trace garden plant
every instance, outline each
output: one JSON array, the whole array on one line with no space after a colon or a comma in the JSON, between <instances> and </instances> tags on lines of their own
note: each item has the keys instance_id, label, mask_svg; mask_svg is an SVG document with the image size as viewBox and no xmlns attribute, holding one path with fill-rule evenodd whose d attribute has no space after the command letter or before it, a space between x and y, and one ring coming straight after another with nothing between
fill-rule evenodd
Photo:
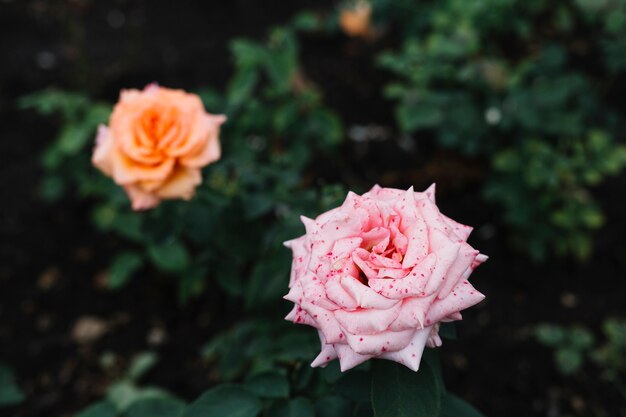
<instances>
[{"instance_id":1,"label":"garden plant","mask_svg":"<svg viewBox=\"0 0 626 417\"><path fill-rule=\"evenodd\" d=\"M299 417L626 416L626 312L620 275L626 272L622 191L626 180L625 111L626 2L619 0L516 1L510 0L458 1L361 0L340 2L235 2L231 5L150 5L121 0L110 6L87 0L62 3L33 1L1 5L12 18L39 21L63 29L63 48L38 53L36 61L41 74L24 89L0 81L12 102L6 112L7 131L17 137L5 148L18 156L27 147L29 164L7 161L1 177L25 171L23 190L7 188L1 252L7 266L0 270L0 414L20 416L131 417ZM121 45L97 39L102 24ZM7 66L7 81L29 76Z\"/></svg>"}]
</instances>

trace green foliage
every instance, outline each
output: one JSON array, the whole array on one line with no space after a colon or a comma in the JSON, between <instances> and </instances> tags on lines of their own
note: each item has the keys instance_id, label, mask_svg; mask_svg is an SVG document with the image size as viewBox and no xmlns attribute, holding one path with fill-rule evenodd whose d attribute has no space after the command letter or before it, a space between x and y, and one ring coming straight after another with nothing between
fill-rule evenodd
<instances>
[{"instance_id":1,"label":"green foliage","mask_svg":"<svg viewBox=\"0 0 626 417\"><path fill-rule=\"evenodd\" d=\"M585 354L592 348L594 341L593 335L586 329L581 327L575 326L568 328L551 324L544 324L536 327L535 331L535 335L538 341L554 349L554 359L560 372L566 375L571 375L577 373L581 368L584 362Z\"/></svg>"},{"instance_id":2,"label":"green foliage","mask_svg":"<svg viewBox=\"0 0 626 417\"><path fill-rule=\"evenodd\" d=\"M245 389L234 385L225 385L209 390L188 407L182 415L182 417L198 417L221 416L244 417L254 417L258 415L262 409L262 405L259 399Z\"/></svg>"},{"instance_id":3,"label":"green foliage","mask_svg":"<svg viewBox=\"0 0 626 417\"><path fill-rule=\"evenodd\" d=\"M586 138L579 140L562 140L555 144L533 139L527 140L517 147L505 149L495 154L493 161L494 174L487 184L485 191L487 198L498 202L505 207L505 220L519 231L514 238L516 244L527 249L536 259L543 259L550 243L559 254L573 253L582 259L589 257L592 247L590 232L603 226L604 216L586 187L598 184L605 176L618 172L626 163L626 147L616 147L602 131L591 131Z\"/></svg>"},{"instance_id":4,"label":"green foliage","mask_svg":"<svg viewBox=\"0 0 626 417\"><path fill-rule=\"evenodd\" d=\"M15 405L21 403L24 399L24 395L15 382L13 372L6 365L0 364L0 407Z\"/></svg>"},{"instance_id":5,"label":"green foliage","mask_svg":"<svg viewBox=\"0 0 626 417\"><path fill-rule=\"evenodd\" d=\"M419 3L400 1L374 0L374 14L390 23L399 23L407 35L400 50L381 54L377 62L396 77L385 88L385 96L396 102L395 115L400 129L419 138L433 138L439 146L491 160L485 191L486 197L504 207L503 220L514 229L514 243L537 260L544 259L551 248L559 255L572 254L581 259L588 257L592 249L592 232L602 224L602 213L589 192L590 187L600 184L606 176L618 173L626 164L626 151L613 138L623 138L619 109L611 107L607 94L615 73L625 68L623 36L626 32L626 2L578 1L575 6L564 3L504 1L494 0L468 3L461 0ZM599 50L602 58L598 65L588 65L597 58L590 56L592 50ZM582 38L579 51L563 40Z\"/></svg>"},{"instance_id":6,"label":"green foliage","mask_svg":"<svg viewBox=\"0 0 626 417\"><path fill-rule=\"evenodd\" d=\"M604 342L596 342L590 330L577 326L568 327L554 324L543 324L535 327L535 335L538 341L553 349L554 360L558 370L564 375L568 376L581 373L586 359L590 359L601 371L601 376L626 399L626 384L624 380L626 373L626 326L625 319L607 318L602 323L602 329L604 336Z\"/></svg>"},{"instance_id":7,"label":"green foliage","mask_svg":"<svg viewBox=\"0 0 626 417\"><path fill-rule=\"evenodd\" d=\"M207 168L203 174L204 182L191 202L166 202L147 213L133 213L122 189L91 166L90 158L97 125L105 122L112 106L94 101L80 94L48 90L22 98L21 105L47 116L56 116L61 126L57 138L45 152L42 163L46 171L42 183L43 196L52 201L71 196L90 199L93 203L92 220L98 230L119 235L127 243L110 264L108 285L113 290L123 287L144 264L177 278L179 283L179 297L182 302L203 292L207 278L217 283L228 295L244 298L247 309L254 310L273 302L285 293L290 256L281 243L301 233L300 214L318 213L330 196L337 192L337 186L307 191L309 170L317 159L330 157L341 142L343 131L339 118L322 103L320 93L307 81L298 64L299 43L292 29L285 27L271 30L267 42L238 39L230 42L235 71L224 94L207 88L199 93L211 113L226 113L231 121L222 128L223 159Z\"/></svg>"},{"instance_id":8,"label":"green foliage","mask_svg":"<svg viewBox=\"0 0 626 417\"><path fill-rule=\"evenodd\" d=\"M599 346L591 353L591 359L603 369L603 377L621 387L622 394L626 397L626 387L623 380L620 375L624 376L626 373L626 320L621 320L613 318L609 318L603 322L602 326L605 337L605 343Z\"/></svg>"},{"instance_id":9,"label":"green foliage","mask_svg":"<svg viewBox=\"0 0 626 417\"><path fill-rule=\"evenodd\" d=\"M132 276L132 274L138 270L143 265L143 260L140 254L133 252L125 252L118 255L114 260L109 270L108 284L110 288L115 289L119 288L125 285Z\"/></svg>"},{"instance_id":10,"label":"green foliage","mask_svg":"<svg viewBox=\"0 0 626 417\"><path fill-rule=\"evenodd\" d=\"M449 393L443 397L442 402L441 417L483 417L483 415L472 406L465 401L459 397Z\"/></svg>"},{"instance_id":11,"label":"green foliage","mask_svg":"<svg viewBox=\"0 0 626 417\"><path fill-rule=\"evenodd\" d=\"M376 361L373 366L372 385L372 401L375 417L395 417L428 416L438 416L441 408L441 399L442 393L438 388L435 375L430 367L426 362L422 363L418 372L414 372L403 366L393 362L383 361Z\"/></svg>"}]
</instances>

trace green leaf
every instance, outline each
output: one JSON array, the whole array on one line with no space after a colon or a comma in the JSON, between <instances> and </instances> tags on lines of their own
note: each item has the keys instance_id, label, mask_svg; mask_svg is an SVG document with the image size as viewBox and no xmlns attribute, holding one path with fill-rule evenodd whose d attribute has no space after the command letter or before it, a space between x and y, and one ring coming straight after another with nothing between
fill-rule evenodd
<instances>
[{"instance_id":1,"label":"green leaf","mask_svg":"<svg viewBox=\"0 0 626 417\"><path fill-rule=\"evenodd\" d=\"M396 116L400 125L404 131L410 132L419 129L434 127L443 122L444 116L440 110L428 104L421 105L407 105L398 107L396 111Z\"/></svg>"},{"instance_id":2,"label":"green leaf","mask_svg":"<svg viewBox=\"0 0 626 417\"><path fill-rule=\"evenodd\" d=\"M583 357L581 353L577 350L573 349L564 348L556 351L554 355L555 355L555 359L560 370L564 375L572 375L579 371L582 366L583 362Z\"/></svg>"},{"instance_id":3,"label":"green leaf","mask_svg":"<svg viewBox=\"0 0 626 417\"><path fill-rule=\"evenodd\" d=\"M349 401L345 399L338 396L327 396L318 400L315 405L316 415L320 417L345 417L351 415L352 407Z\"/></svg>"},{"instance_id":4,"label":"green leaf","mask_svg":"<svg viewBox=\"0 0 626 417\"><path fill-rule=\"evenodd\" d=\"M422 361L419 371L415 372L398 363L384 360L375 360L372 365L373 369L372 382L372 401L375 417L437 417L440 411L441 403L441 395L437 386L436 377L427 362Z\"/></svg>"},{"instance_id":5,"label":"green leaf","mask_svg":"<svg viewBox=\"0 0 626 417\"><path fill-rule=\"evenodd\" d=\"M162 389L154 387L139 388L132 383L127 381L122 381L112 385L107 392L107 400L113 404L120 411L126 411L129 407L138 402L149 399L169 399L173 395Z\"/></svg>"},{"instance_id":6,"label":"green leaf","mask_svg":"<svg viewBox=\"0 0 626 417\"><path fill-rule=\"evenodd\" d=\"M258 72L253 68L245 68L245 69L238 71L235 76L231 80L228 89L227 95L228 101L228 105L233 108L237 107L240 105L250 97L259 79Z\"/></svg>"},{"instance_id":7,"label":"green leaf","mask_svg":"<svg viewBox=\"0 0 626 417\"><path fill-rule=\"evenodd\" d=\"M58 141L55 145L63 155L72 155L76 154L84 148L88 141L95 138L95 132L92 126L84 124L67 124L60 133Z\"/></svg>"},{"instance_id":8,"label":"green leaf","mask_svg":"<svg viewBox=\"0 0 626 417\"><path fill-rule=\"evenodd\" d=\"M94 404L81 411L73 417L117 417L117 412L114 406L110 402L106 401L101 401Z\"/></svg>"},{"instance_id":9,"label":"green leaf","mask_svg":"<svg viewBox=\"0 0 626 417\"><path fill-rule=\"evenodd\" d=\"M279 248L277 253L276 251L268 255L268 259L258 263L253 270L246 290L245 299L245 305L247 309L252 309L266 303L272 302L281 297L285 290L288 281L289 261L289 253Z\"/></svg>"},{"instance_id":10,"label":"green leaf","mask_svg":"<svg viewBox=\"0 0 626 417\"><path fill-rule=\"evenodd\" d=\"M540 324L535 329L535 335L538 340L542 343L548 346L556 346L561 344L566 338L566 334L565 329L559 326L550 324Z\"/></svg>"},{"instance_id":11,"label":"green leaf","mask_svg":"<svg viewBox=\"0 0 626 417\"><path fill-rule=\"evenodd\" d=\"M159 268L167 272L181 272L190 264L190 257L184 245L177 241L172 241L166 244L148 247L148 254L153 263Z\"/></svg>"},{"instance_id":12,"label":"green leaf","mask_svg":"<svg viewBox=\"0 0 626 417\"><path fill-rule=\"evenodd\" d=\"M358 402L365 402L370 401L371 389L371 373L369 372L354 370L349 371L351 372L344 373L335 385L335 389L338 394L348 399Z\"/></svg>"},{"instance_id":13,"label":"green leaf","mask_svg":"<svg viewBox=\"0 0 626 417\"><path fill-rule=\"evenodd\" d=\"M0 406L7 406L14 405L20 403L24 400L24 395L17 385L15 383L13 372L6 366L0 364Z\"/></svg>"},{"instance_id":14,"label":"green leaf","mask_svg":"<svg viewBox=\"0 0 626 417\"><path fill-rule=\"evenodd\" d=\"M40 185L40 193L42 197L45 201L51 202L55 202L63 195L66 190L66 184L63 178L59 176L47 175L42 181Z\"/></svg>"},{"instance_id":15,"label":"green leaf","mask_svg":"<svg viewBox=\"0 0 626 417\"><path fill-rule=\"evenodd\" d=\"M182 415L182 417L254 417L259 414L262 408L262 404L258 398L245 389L234 385L222 385L205 392L202 396L192 403Z\"/></svg>"},{"instance_id":16,"label":"green leaf","mask_svg":"<svg viewBox=\"0 0 626 417\"><path fill-rule=\"evenodd\" d=\"M129 369L126 375L126 378L132 381L136 381L144 375L151 369L152 369L158 360L158 356L152 352L142 352L136 356L133 360Z\"/></svg>"},{"instance_id":17,"label":"green leaf","mask_svg":"<svg viewBox=\"0 0 626 417\"><path fill-rule=\"evenodd\" d=\"M133 252L126 252L117 256L109 269L108 286L112 289L118 289L124 286L136 271L142 266L143 260L140 254Z\"/></svg>"},{"instance_id":18,"label":"green leaf","mask_svg":"<svg viewBox=\"0 0 626 417\"><path fill-rule=\"evenodd\" d=\"M288 398L289 394L289 382L285 376L275 371L268 371L252 376L246 381L246 385L253 393L262 398Z\"/></svg>"},{"instance_id":19,"label":"green leaf","mask_svg":"<svg viewBox=\"0 0 626 417\"><path fill-rule=\"evenodd\" d=\"M427 363L434 375L438 390L442 396L445 395L446 391L442 373L438 350L436 349L425 349L421 359L421 363ZM420 363L420 367L422 366Z\"/></svg>"},{"instance_id":20,"label":"green leaf","mask_svg":"<svg viewBox=\"0 0 626 417\"><path fill-rule=\"evenodd\" d=\"M185 403L179 400L172 398L153 398L151 399L146 399L140 400L132 404L128 409L124 417L179 417L185 408Z\"/></svg>"},{"instance_id":21,"label":"green leaf","mask_svg":"<svg viewBox=\"0 0 626 417\"><path fill-rule=\"evenodd\" d=\"M264 47L255 42L243 39L235 39L230 44L230 48L235 60L237 68L248 68L260 65L268 56Z\"/></svg>"},{"instance_id":22,"label":"green leaf","mask_svg":"<svg viewBox=\"0 0 626 417\"><path fill-rule=\"evenodd\" d=\"M482 413L481 413L468 403L462 399L452 394L448 394L443 398L441 412L441 417L484 417Z\"/></svg>"},{"instance_id":23,"label":"green leaf","mask_svg":"<svg viewBox=\"0 0 626 417\"><path fill-rule=\"evenodd\" d=\"M273 417L315 417L315 411L309 399L298 397L287 401L280 401L273 404L268 410L267 415Z\"/></svg>"}]
</instances>

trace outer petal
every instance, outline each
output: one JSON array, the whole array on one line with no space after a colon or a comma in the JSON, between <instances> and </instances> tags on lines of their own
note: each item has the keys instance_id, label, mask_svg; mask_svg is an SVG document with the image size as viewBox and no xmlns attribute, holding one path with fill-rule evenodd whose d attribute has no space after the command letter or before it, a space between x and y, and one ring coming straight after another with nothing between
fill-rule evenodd
<instances>
[{"instance_id":1,"label":"outer petal","mask_svg":"<svg viewBox=\"0 0 626 417\"><path fill-rule=\"evenodd\" d=\"M219 159L221 155L221 149L219 139L219 130L221 125L226 121L226 117L222 115L212 116L214 115L206 115L207 132L208 137L205 144L198 151L180 157L179 162L183 165L192 168L200 168Z\"/></svg>"},{"instance_id":2,"label":"outer petal","mask_svg":"<svg viewBox=\"0 0 626 417\"><path fill-rule=\"evenodd\" d=\"M364 362L373 357L370 355L362 355L357 353L353 351L351 347L347 345L334 345L335 349L337 352L340 363L340 368L342 372L344 372Z\"/></svg>"},{"instance_id":3,"label":"outer petal","mask_svg":"<svg viewBox=\"0 0 626 417\"><path fill-rule=\"evenodd\" d=\"M131 205L133 210L140 211L149 209L153 208L159 204L160 199L153 194L147 192L143 190L139 187L135 185L125 185L124 188L131 201Z\"/></svg>"},{"instance_id":4,"label":"outer petal","mask_svg":"<svg viewBox=\"0 0 626 417\"><path fill-rule=\"evenodd\" d=\"M159 197L165 199L181 198L187 200L192 198L195 192L195 189L202 181L201 175L198 169L178 168L173 173L162 186L157 189L154 193Z\"/></svg>"},{"instance_id":5,"label":"outer petal","mask_svg":"<svg viewBox=\"0 0 626 417\"><path fill-rule=\"evenodd\" d=\"M93 165L95 166L108 176L112 176L113 172L113 163L112 161L114 149L114 139L111 137L109 129L105 125L100 125L98 129L97 135L95 140L96 144L92 158Z\"/></svg>"},{"instance_id":6,"label":"outer petal","mask_svg":"<svg viewBox=\"0 0 626 417\"><path fill-rule=\"evenodd\" d=\"M466 280L453 289L452 293L448 297L434 302L429 310L426 322L428 324L438 322L451 315L454 313L459 312L476 304L483 300L485 296L479 292L470 284Z\"/></svg>"},{"instance_id":7,"label":"outer petal","mask_svg":"<svg viewBox=\"0 0 626 417\"><path fill-rule=\"evenodd\" d=\"M324 335L321 331L317 331L320 338L321 346L321 351L311 364L311 367L324 367L331 361L338 358L337 353L333 344L327 344Z\"/></svg>"},{"instance_id":8,"label":"outer petal","mask_svg":"<svg viewBox=\"0 0 626 417\"><path fill-rule=\"evenodd\" d=\"M431 327L415 331L412 339L403 350L392 352L386 352L379 356L380 358L394 361L402 364L414 371L418 370L426 343L431 332Z\"/></svg>"}]
</instances>

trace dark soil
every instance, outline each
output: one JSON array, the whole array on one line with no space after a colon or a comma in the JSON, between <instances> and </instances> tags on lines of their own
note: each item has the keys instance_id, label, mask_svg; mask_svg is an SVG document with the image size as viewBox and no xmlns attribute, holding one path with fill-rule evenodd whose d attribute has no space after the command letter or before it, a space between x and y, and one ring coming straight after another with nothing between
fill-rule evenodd
<instances>
[{"instance_id":1,"label":"dark soil","mask_svg":"<svg viewBox=\"0 0 626 417\"><path fill-rule=\"evenodd\" d=\"M16 97L49 86L81 90L113 102L121 87L140 87L156 79L163 85L190 88L206 85L223 88L231 69L226 42L234 37L262 37L267 27L285 22L297 9L327 7L330 2L273 0L260 2L232 0L211 8L207 2L113 1L25 1L0 2L0 119L2 127L0 154L0 361L11 365L28 399L24 405L0 412L21 417L68 416L101 396L109 383L117 378L135 353L153 348L163 358L145 381L165 387L185 398L192 399L211 385L210 371L199 360L198 349L224 324L224 306L209 294L181 308L173 295L177 286L165 277L146 273L123 291L112 293L102 288L100 275L121 242L93 231L88 218L88 204L65 201L50 207L41 202L37 191L40 178L38 155L55 134L55 124L15 108ZM607 226L597 235L597 253L586 265L564 260L536 266L506 246L506 231L495 221L497 208L485 204L479 193L484 164L449 153L434 153L422 143L408 148L390 129L383 130L379 140L345 145L351 157L348 166L341 166L343 180L352 185L426 186L437 180L441 210L458 221L477 226L471 243L492 258L474 274L474 283L488 298L476 308L468 310L459 326L459 341L447 341L442 349L445 378L448 389L468 399L488 416L626 416L625 398L600 378L598 369L589 364L580 376L566 379L554 369L550 351L532 340L529 329L538 322L581 323L596 330L605 316L626 316L625 298L626 246L624 242L626 202L615 193L626 188L626 174L608 181L595 191L607 217ZM372 55L388 44L364 42L337 36L305 36L302 49L305 74L325 91L327 103L341 114L347 125L392 125L391 105L378 94L388 75L371 65ZM87 316L101 320L108 332L95 343L78 344L72 334L76 323ZM112 366L105 371L100 363L103 357L113 357Z\"/></svg>"}]
</instances>

